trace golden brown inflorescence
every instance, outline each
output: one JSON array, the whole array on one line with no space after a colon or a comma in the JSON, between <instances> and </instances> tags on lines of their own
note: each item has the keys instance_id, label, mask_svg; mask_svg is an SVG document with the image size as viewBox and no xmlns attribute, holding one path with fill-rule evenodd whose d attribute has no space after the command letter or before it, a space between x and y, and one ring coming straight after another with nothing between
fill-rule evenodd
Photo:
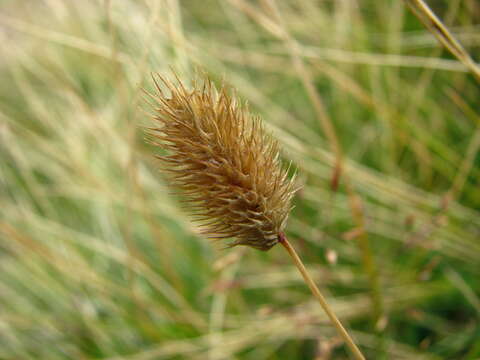
<instances>
[{"instance_id":1,"label":"golden brown inflorescence","mask_svg":"<svg viewBox=\"0 0 480 360\"><path fill-rule=\"evenodd\" d=\"M171 176L171 184L186 197L186 201L194 210L202 226L202 232L212 239L236 239L228 246L243 245L266 251L277 243L291 209L290 202L294 192L293 179L288 178L288 171L281 167L278 144L270 135L265 132L260 119L251 115L223 86L219 92L209 79L204 79L189 90L178 80L174 84L159 76L158 77L169 90L170 95L166 96L154 78L158 93L150 95L155 101L155 119L160 126L149 129L149 133L154 139L153 143L166 151L167 155L157 156L163 164L163 169Z\"/></svg>"}]
</instances>

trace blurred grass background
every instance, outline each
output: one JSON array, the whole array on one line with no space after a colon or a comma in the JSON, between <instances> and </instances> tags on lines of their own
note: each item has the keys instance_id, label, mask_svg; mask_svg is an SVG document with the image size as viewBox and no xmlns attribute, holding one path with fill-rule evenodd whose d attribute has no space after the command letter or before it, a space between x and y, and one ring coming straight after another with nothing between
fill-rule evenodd
<instances>
[{"instance_id":1,"label":"blurred grass background","mask_svg":"<svg viewBox=\"0 0 480 360\"><path fill-rule=\"evenodd\" d=\"M188 82L198 67L218 82L224 78L265 122L284 147L284 157L298 166L301 191L296 197L287 232L314 277L369 359L480 359L480 157L479 85L465 67L445 51L401 1L225 0L84 0L0 1L0 359L96 359L121 360L192 359L348 359L348 353L280 247L265 253L242 248L220 251L200 237L178 200L171 196L152 156L155 150L144 143L140 125L149 124L140 88L151 88L150 72L170 75L170 65ZM474 58L480 58L480 3L475 0L436 0L429 3Z\"/></svg>"}]
</instances>

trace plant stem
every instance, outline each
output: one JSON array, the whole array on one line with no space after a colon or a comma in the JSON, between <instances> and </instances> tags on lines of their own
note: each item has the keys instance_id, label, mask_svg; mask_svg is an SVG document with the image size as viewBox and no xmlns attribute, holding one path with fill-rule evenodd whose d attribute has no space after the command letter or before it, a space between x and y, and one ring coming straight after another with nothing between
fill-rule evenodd
<instances>
[{"instance_id":1,"label":"plant stem","mask_svg":"<svg viewBox=\"0 0 480 360\"><path fill-rule=\"evenodd\" d=\"M361 352L328 304L306 269L302 261L292 246L287 239L284 233L280 233L278 238L281 245L283 245L291 257L311 291L329 318L331 322L336 328L357 360L365 360L365 358Z\"/></svg>"}]
</instances>

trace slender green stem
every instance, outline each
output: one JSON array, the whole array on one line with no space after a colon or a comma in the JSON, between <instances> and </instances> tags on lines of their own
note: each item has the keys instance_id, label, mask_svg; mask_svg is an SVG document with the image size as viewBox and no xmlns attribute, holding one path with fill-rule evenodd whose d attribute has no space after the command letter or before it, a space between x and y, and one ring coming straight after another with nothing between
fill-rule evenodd
<instances>
[{"instance_id":1,"label":"slender green stem","mask_svg":"<svg viewBox=\"0 0 480 360\"><path fill-rule=\"evenodd\" d=\"M289 242L284 234L280 232L279 237L279 241L284 247L292 258L294 262L312 293L319 303L329 318L331 322L335 327L357 360L365 360L365 358L337 317L326 301L326 300L312 279L295 250Z\"/></svg>"}]
</instances>

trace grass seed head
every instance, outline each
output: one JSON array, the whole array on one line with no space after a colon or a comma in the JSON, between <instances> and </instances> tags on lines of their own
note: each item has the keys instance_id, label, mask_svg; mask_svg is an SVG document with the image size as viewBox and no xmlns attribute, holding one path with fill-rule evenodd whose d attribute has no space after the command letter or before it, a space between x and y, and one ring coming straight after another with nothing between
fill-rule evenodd
<instances>
[{"instance_id":1,"label":"grass seed head","mask_svg":"<svg viewBox=\"0 0 480 360\"><path fill-rule=\"evenodd\" d=\"M161 160L163 169L170 177L172 186L181 192L201 223L203 233L213 239L235 239L228 246L243 245L266 251L277 243L291 209L290 202L294 193L293 178L289 179L287 175L288 171L281 167L278 144L264 129L260 119L251 115L246 107L241 105L223 86L219 92L209 79L203 79L189 90L178 80L174 84L159 76L155 79L157 93L150 95L154 100L156 126L148 130L154 144L165 150L166 155L156 156ZM162 91L157 79L164 83L169 89L169 96Z\"/></svg>"}]
</instances>

